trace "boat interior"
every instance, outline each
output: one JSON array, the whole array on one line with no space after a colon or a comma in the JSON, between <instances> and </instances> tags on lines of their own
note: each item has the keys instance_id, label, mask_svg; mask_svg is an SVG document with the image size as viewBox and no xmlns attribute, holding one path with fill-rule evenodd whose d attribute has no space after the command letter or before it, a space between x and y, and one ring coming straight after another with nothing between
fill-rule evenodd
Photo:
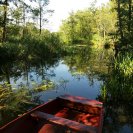
<instances>
[{"instance_id":1,"label":"boat interior","mask_svg":"<svg viewBox=\"0 0 133 133\"><path fill-rule=\"evenodd\" d=\"M89 101L85 99L81 99L80 97L79 97L64 96L56 98L56 99L49 102L36 108L16 119L10 123L1 128L1 132L4 133L100 133L100 128L102 123L101 120L102 110L103 112L102 104L99 102L91 100Z\"/></svg>"}]
</instances>

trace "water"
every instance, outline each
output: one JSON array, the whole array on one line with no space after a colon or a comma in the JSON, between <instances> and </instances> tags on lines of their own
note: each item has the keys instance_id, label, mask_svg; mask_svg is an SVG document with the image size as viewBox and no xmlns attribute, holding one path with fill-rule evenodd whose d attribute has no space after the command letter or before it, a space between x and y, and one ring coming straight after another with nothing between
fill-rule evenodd
<instances>
[{"instance_id":1,"label":"water","mask_svg":"<svg viewBox=\"0 0 133 133\"><path fill-rule=\"evenodd\" d=\"M51 89L44 92L39 92L40 98L41 101L46 101L49 99L53 99L58 96L61 95L65 94L69 94L78 96L82 96L87 98L96 99L97 95L100 95L100 91L99 90L103 82L96 77L95 76L92 80L88 79L87 75L78 73L73 75L69 68L70 67L66 65L63 60L58 61L58 65L51 67L49 67L49 69L45 71L45 67L43 67L44 71L45 78L41 75L37 74L37 72L33 67L29 72L28 71L26 75L22 73L20 77L19 75L19 78L13 77L10 78L10 82L12 86L13 90L14 89L18 88L23 85L27 86L32 89L32 84L40 84L42 83L44 79L48 79L48 78L58 86L54 89Z\"/></svg>"},{"instance_id":2,"label":"water","mask_svg":"<svg viewBox=\"0 0 133 133\"><path fill-rule=\"evenodd\" d=\"M92 84L90 80L84 75L77 75L80 77L74 76L73 76L69 70L69 67L61 61L60 61L58 66L54 68L50 68L50 70L46 72L54 71L54 72L56 76L51 78L52 81L57 83L58 85L58 87L57 88L53 90L49 90L45 92L41 92L40 94L41 96L41 100L46 101L44 100L51 99L52 99L60 95L67 94L75 95L80 96L82 96L88 98L95 99L99 93L99 90L102 83L102 81L98 81L100 80L94 78L94 83ZM63 84L60 82L64 82ZM36 75L33 76L36 77Z\"/></svg>"},{"instance_id":3,"label":"water","mask_svg":"<svg viewBox=\"0 0 133 133\"><path fill-rule=\"evenodd\" d=\"M30 91L36 86L41 85L46 80L51 81L56 84L54 88L50 88L44 91L38 91L31 94L34 102L38 103L42 103L55 98L60 95L67 94L85 97L90 99L94 99L101 100L102 95L101 90L102 87L107 81L110 69L109 61L108 59L110 55L106 52L96 52L90 56L90 54L86 55L81 52L75 55L67 56L57 60L50 64L44 64L38 63L38 65L30 65L27 69L23 70L20 65L10 68L13 72L8 75L1 76L1 84L6 81L10 82L12 90L15 92L24 86ZM103 128L103 133L133 133L133 120L132 113L133 115L132 105L125 103L120 103L112 99L111 103L109 99L104 105L105 109L104 123ZM12 111L13 109L6 110L6 113L10 114L6 116L1 113L0 117L1 125L6 123L15 118L18 114L22 113L32 107L30 106L23 106L24 110L22 112L17 110L18 111ZM17 74L14 75L15 71ZM10 104L10 102L7 103ZM23 64L25 63L20 63Z\"/></svg>"}]
</instances>

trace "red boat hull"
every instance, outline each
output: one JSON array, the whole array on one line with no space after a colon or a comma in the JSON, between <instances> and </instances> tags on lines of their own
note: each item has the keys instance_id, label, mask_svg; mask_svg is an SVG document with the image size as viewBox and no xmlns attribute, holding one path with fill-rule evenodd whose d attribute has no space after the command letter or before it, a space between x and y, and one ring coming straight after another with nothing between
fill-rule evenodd
<instances>
[{"instance_id":1,"label":"red boat hull","mask_svg":"<svg viewBox=\"0 0 133 133\"><path fill-rule=\"evenodd\" d=\"M63 95L65 96L58 97L55 99L49 102L39 106L26 113L4 126L0 128L0 132L3 133L61 133L65 132L64 133L68 130L71 130L71 132L78 133L102 133L103 113L103 108L102 103L95 100L91 100L84 98L75 96Z\"/></svg>"}]
</instances>

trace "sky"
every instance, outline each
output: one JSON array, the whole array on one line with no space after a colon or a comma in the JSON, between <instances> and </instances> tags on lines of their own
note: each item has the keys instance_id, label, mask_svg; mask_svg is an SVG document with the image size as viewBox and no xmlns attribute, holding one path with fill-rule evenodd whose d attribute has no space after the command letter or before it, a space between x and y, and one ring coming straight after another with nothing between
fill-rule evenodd
<instances>
[{"instance_id":1,"label":"sky","mask_svg":"<svg viewBox=\"0 0 133 133\"><path fill-rule=\"evenodd\" d=\"M94 0L50 0L50 1L49 5L48 5L50 9L54 10L54 11L53 15L49 18L49 25L48 23L47 28L51 31L55 32L58 31L60 26L62 22L62 20L66 19L69 15L70 12L72 11L76 12L75 11L84 9L88 8L91 4L90 3ZM110 0L97 0L98 2L97 1L97 6L100 6L102 3L105 4Z\"/></svg>"}]
</instances>

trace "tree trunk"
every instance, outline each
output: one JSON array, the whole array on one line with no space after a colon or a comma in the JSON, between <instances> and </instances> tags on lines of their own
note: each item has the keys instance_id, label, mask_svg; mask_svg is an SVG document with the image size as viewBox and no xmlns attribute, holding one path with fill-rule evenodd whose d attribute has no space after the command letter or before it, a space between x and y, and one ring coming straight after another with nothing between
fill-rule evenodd
<instances>
[{"instance_id":1,"label":"tree trunk","mask_svg":"<svg viewBox=\"0 0 133 133\"><path fill-rule=\"evenodd\" d=\"M9 64L5 65L5 74L7 83L10 84L10 74L9 65L7 65Z\"/></svg>"},{"instance_id":2,"label":"tree trunk","mask_svg":"<svg viewBox=\"0 0 133 133\"><path fill-rule=\"evenodd\" d=\"M121 13L120 9L121 11L120 4L120 0L118 0L117 6L118 18L119 29L121 40L123 40L123 36L122 23L121 17Z\"/></svg>"},{"instance_id":3,"label":"tree trunk","mask_svg":"<svg viewBox=\"0 0 133 133\"><path fill-rule=\"evenodd\" d=\"M23 29L22 34L22 38L24 38L24 36L25 32L24 34L25 28L25 6L23 1Z\"/></svg>"},{"instance_id":4,"label":"tree trunk","mask_svg":"<svg viewBox=\"0 0 133 133\"><path fill-rule=\"evenodd\" d=\"M40 15L40 20L39 18L40 24L40 33L41 35L42 27L42 11L41 6L41 2L39 3L40 13L39 11Z\"/></svg>"},{"instance_id":5,"label":"tree trunk","mask_svg":"<svg viewBox=\"0 0 133 133\"><path fill-rule=\"evenodd\" d=\"M104 28L103 31L103 36L104 42L106 37L106 32Z\"/></svg>"},{"instance_id":6,"label":"tree trunk","mask_svg":"<svg viewBox=\"0 0 133 133\"><path fill-rule=\"evenodd\" d=\"M6 40L6 30L7 16L7 4L8 0L5 0L4 5L5 3L4 8L4 14L3 27L3 33L2 42L5 42Z\"/></svg>"},{"instance_id":7,"label":"tree trunk","mask_svg":"<svg viewBox=\"0 0 133 133\"><path fill-rule=\"evenodd\" d=\"M129 34L131 30L131 22L132 10L132 0L129 0L129 15L128 28Z\"/></svg>"}]
</instances>

